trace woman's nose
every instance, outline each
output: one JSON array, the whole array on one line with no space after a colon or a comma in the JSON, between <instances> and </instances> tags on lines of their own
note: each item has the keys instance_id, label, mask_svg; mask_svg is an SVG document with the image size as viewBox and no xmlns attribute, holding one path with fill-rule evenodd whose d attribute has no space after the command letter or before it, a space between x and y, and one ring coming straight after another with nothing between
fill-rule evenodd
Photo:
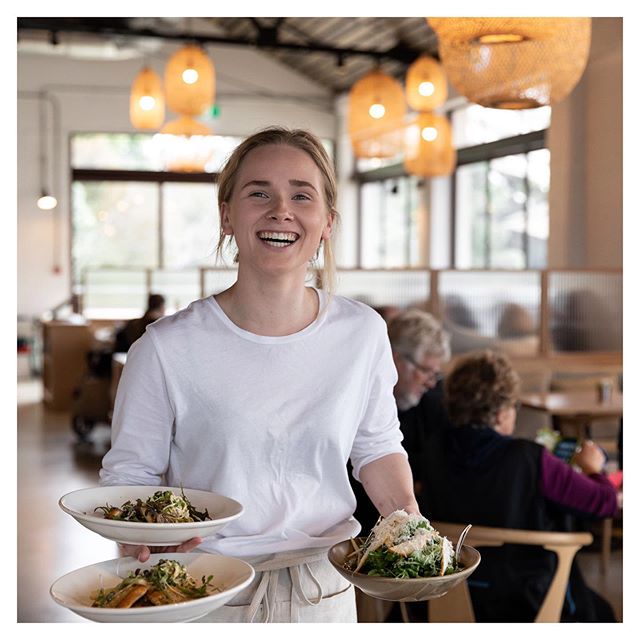
<instances>
[{"instance_id":1,"label":"woman's nose","mask_svg":"<svg viewBox=\"0 0 640 640\"><path fill-rule=\"evenodd\" d=\"M269 213L269 217L275 220L280 220L293 219L293 216L290 211L288 205L286 198L277 198L274 202L273 206Z\"/></svg>"}]
</instances>

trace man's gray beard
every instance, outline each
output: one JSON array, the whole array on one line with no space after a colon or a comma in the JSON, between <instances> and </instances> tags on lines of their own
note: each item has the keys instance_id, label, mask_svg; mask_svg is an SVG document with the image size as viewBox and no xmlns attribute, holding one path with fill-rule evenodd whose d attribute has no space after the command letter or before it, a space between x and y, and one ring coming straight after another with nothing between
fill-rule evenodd
<instances>
[{"instance_id":1,"label":"man's gray beard","mask_svg":"<svg viewBox=\"0 0 640 640\"><path fill-rule=\"evenodd\" d=\"M420 402L421 396L413 394L406 394L401 397L396 399L397 406L400 411L406 411L414 407Z\"/></svg>"}]
</instances>

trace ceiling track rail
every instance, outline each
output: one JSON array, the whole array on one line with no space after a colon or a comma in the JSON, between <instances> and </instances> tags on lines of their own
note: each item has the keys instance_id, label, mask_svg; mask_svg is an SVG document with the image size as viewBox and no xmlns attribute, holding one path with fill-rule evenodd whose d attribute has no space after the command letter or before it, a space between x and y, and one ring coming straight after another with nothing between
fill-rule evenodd
<instances>
[{"instance_id":1,"label":"ceiling track rail","mask_svg":"<svg viewBox=\"0 0 640 640\"><path fill-rule=\"evenodd\" d=\"M168 33L146 28L140 29L114 24L104 23L76 24L57 19L37 18L18 18L18 37L21 31L48 31L53 41L57 40L59 33L81 33L112 37L117 36L137 38L149 38L209 44L252 47L262 49L273 49L313 53L323 53L335 56L340 61L349 56L362 56L372 58L379 62L386 60L393 60L408 65L424 52L400 44L384 51L367 49L341 48L315 43L303 44L282 42L277 39L277 29L271 37L265 37L264 32L256 38L226 37L192 32L180 32Z\"/></svg>"}]
</instances>

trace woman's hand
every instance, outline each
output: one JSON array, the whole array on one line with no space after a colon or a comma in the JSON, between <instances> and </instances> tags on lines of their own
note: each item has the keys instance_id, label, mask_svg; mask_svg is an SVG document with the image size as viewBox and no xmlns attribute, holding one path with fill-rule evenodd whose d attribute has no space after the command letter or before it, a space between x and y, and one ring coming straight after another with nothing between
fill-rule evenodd
<instances>
[{"instance_id":1,"label":"woman's hand","mask_svg":"<svg viewBox=\"0 0 640 640\"><path fill-rule=\"evenodd\" d=\"M605 455L601 448L592 441L588 440L582 443L581 447L579 447L573 457L572 462L579 466L585 474L597 474L602 472L606 459Z\"/></svg>"},{"instance_id":2,"label":"woman's hand","mask_svg":"<svg viewBox=\"0 0 640 640\"><path fill-rule=\"evenodd\" d=\"M151 553L174 553L187 552L199 546L202 542L202 538L196 537L176 546L150 547L143 545L122 544L117 543L123 555L136 558L141 562L147 562Z\"/></svg>"}]
</instances>

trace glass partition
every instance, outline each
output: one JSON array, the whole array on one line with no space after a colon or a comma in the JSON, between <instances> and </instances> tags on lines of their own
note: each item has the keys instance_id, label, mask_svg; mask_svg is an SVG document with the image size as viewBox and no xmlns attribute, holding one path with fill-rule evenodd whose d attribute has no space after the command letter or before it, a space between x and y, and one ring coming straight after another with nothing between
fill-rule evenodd
<instances>
[{"instance_id":1,"label":"glass partition","mask_svg":"<svg viewBox=\"0 0 640 640\"><path fill-rule=\"evenodd\" d=\"M458 353L485 348L501 349L513 355L535 355L540 347L539 332L541 281L539 272L519 271L515 272L477 271L444 271L439 273L438 287L441 313L444 325L451 335L452 353Z\"/></svg>"},{"instance_id":2,"label":"glass partition","mask_svg":"<svg viewBox=\"0 0 640 640\"><path fill-rule=\"evenodd\" d=\"M237 278L237 268L221 269L212 269L203 269L204 277L204 289L202 296L204 297L221 292L234 284Z\"/></svg>"},{"instance_id":3,"label":"glass partition","mask_svg":"<svg viewBox=\"0 0 640 640\"><path fill-rule=\"evenodd\" d=\"M376 270L338 269L336 293L365 303L373 307L419 307L437 312L451 337L452 353L457 354L484 348L499 349L514 357L530 357L553 352L622 352L622 271L521 271L453 270L433 271L418 269ZM140 317L144 311L148 293L162 293L165 297L169 313L185 307L194 300L217 293L231 286L237 280L237 267L207 267L184 269L153 269L85 268L82 279L83 310L86 318L107 318L120 319ZM546 320L544 328L539 324L543 312ZM307 285L315 282L311 273ZM547 284L544 296L543 277ZM431 290L432 282L437 290Z\"/></svg>"},{"instance_id":4,"label":"glass partition","mask_svg":"<svg viewBox=\"0 0 640 640\"><path fill-rule=\"evenodd\" d=\"M98 269L86 269L83 274L83 314L88 318L103 318L126 319L140 317L145 311L148 293L147 286L147 272L143 269L138 270Z\"/></svg>"},{"instance_id":5,"label":"glass partition","mask_svg":"<svg viewBox=\"0 0 640 640\"><path fill-rule=\"evenodd\" d=\"M622 351L622 272L551 272L549 276L548 292L549 304L549 330L552 350L569 352L582 351Z\"/></svg>"},{"instance_id":6,"label":"glass partition","mask_svg":"<svg viewBox=\"0 0 640 640\"><path fill-rule=\"evenodd\" d=\"M188 270L179 270L173 271L169 270L151 271L151 292L162 294L165 298L167 313L172 313L187 306L191 302L200 298L200 279L199 270L195 269Z\"/></svg>"},{"instance_id":7,"label":"glass partition","mask_svg":"<svg viewBox=\"0 0 640 640\"><path fill-rule=\"evenodd\" d=\"M413 306L426 306L430 293L430 286L429 271L425 270L406 271L402 270L395 271L387 270L338 270L337 294L359 300L375 307L386 306L408 307Z\"/></svg>"}]
</instances>

